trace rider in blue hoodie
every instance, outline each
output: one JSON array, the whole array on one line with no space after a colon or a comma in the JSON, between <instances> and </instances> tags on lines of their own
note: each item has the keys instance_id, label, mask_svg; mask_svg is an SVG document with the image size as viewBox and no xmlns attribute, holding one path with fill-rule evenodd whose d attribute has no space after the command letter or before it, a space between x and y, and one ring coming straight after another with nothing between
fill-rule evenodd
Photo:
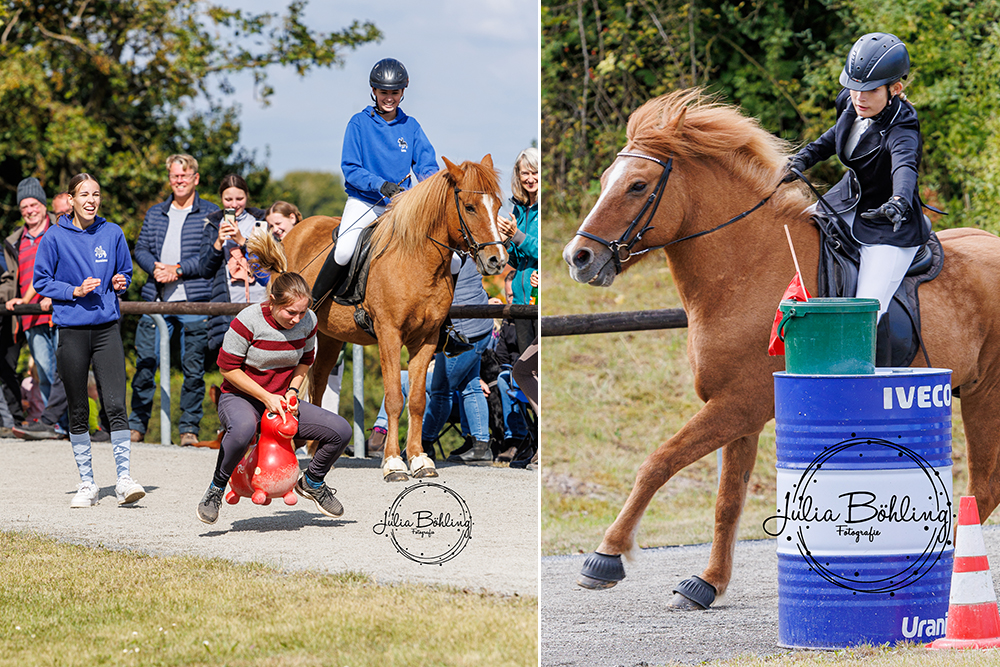
<instances>
[{"instance_id":1,"label":"rider in blue hoodie","mask_svg":"<svg viewBox=\"0 0 1000 667\"><path fill-rule=\"evenodd\" d=\"M420 181L437 172L436 153L416 119L405 114L398 106L409 80L405 67L398 60L387 58L376 63L370 74L373 105L357 113L350 120L344 137L341 168L345 179L345 188L348 195L335 248L327 258L313 287L313 298L318 301L343 280L362 230L383 214L392 196L411 187L410 172Z\"/></svg>"},{"instance_id":2,"label":"rider in blue hoodie","mask_svg":"<svg viewBox=\"0 0 1000 667\"><path fill-rule=\"evenodd\" d=\"M91 362L103 404L111 426L111 438L118 476L116 494L119 505L134 503L145 495L144 489L130 477L130 434L125 406L126 373L124 351L119 328L120 312L118 295L124 293L131 281L132 263L125 237L120 227L96 215L101 199L100 186L92 176L84 173L73 177L69 183L71 213L60 217L39 242L34 268L33 283L38 293L52 299L53 322L60 328L56 357L58 373L65 386L68 403L70 440L81 478L77 493L71 501L71 507L89 507L97 503L98 491L92 468L87 385Z\"/></svg>"}]
</instances>

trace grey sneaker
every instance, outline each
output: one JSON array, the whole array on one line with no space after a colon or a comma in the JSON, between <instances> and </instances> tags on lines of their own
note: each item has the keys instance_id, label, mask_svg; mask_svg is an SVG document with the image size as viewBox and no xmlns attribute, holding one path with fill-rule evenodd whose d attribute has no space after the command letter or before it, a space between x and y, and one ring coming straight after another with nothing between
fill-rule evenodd
<instances>
[{"instance_id":1,"label":"grey sneaker","mask_svg":"<svg viewBox=\"0 0 1000 667\"><path fill-rule=\"evenodd\" d=\"M315 489L309 486L305 479L304 473L297 480L295 487L295 492L304 498L314 500L318 510L325 515L332 517L338 517L344 514L344 509L342 505L334 496L335 490L332 490L323 482L320 487Z\"/></svg>"},{"instance_id":2,"label":"grey sneaker","mask_svg":"<svg viewBox=\"0 0 1000 667\"><path fill-rule=\"evenodd\" d=\"M224 491L213 484L211 484L197 507L197 513L199 520L207 524L213 524L217 521Z\"/></svg>"}]
</instances>

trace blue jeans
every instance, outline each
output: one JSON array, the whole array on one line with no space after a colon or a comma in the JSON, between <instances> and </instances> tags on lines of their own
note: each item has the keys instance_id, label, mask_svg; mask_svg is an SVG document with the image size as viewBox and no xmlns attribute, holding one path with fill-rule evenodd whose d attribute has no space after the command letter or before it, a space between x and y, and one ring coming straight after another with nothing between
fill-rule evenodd
<instances>
[{"instance_id":1,"label":"blue jeans","mask_svg":"<svg viewBox=\"0 0 1000 667\"><path fill-rule=\"evenodd\" d=\"M400 413L400 418L405 410L409 392L409 379L407 370L401 370L401 387L403 399L403 408ZM388 425L387 413L385 405L385 399L383 398L378 415L373 425L373 428L379 427L383 429L387 429ZM429 392L428 397L429 400Z\"/></svg>"},{"instance_id":2,"label":"blue jeans","mask_svg":"<svg viewBox=\"0 0 1000 667\"><path fill-rule=\"evenodd\" d=\"M425 411L422 433L423 439L428 441L434 439L451 413L453 393L458 392L461 396L470 433L477 441L489 442L488 407L479 381L481 356L492 338L488 334L473 343L473 349L454 357L447 357L442 353L438 353L435 358L435 367L432 379L428 403Z\"/></svg>"},{"instance_id":3,"label":"blue jeans","mask_svg":"<svg viewBox=\"0 0 1000 667\"><path fill-rule=\"evenodd\" d=\"M495 390L499 392L503 409L504 429L504 440L513 439L520 440L528 435L527 427L519 407L511 396L511 385L510 372L505 370L499 374Z\"/></svg>"},{"instance_id":4,"label":"blue jeans","mask_svg":"<svg viewBox=\"0 0 1000 667\"><path fill-rule=\"evenodd\" d=\"M180 399L181 415L178 432L199 434L205 393L205 355L208 342L208 317L204 315L164 315L171 338L180 330L181 364L184 377ZM155 388L154 378L159 365L159 332L151 316L143 315L138 324L135 337L137 357L135 374L132 380L131 413L129 417L129 428L142 433L146 432L151 413Z\"/></svg>"},{"instance_id":5,"label":"blue jeans","mask_svg":"<svg viewBox=\"0 0 1000 667\"><path fill-rule=\"evenodd\" d=\"M39 388L46 406L48 403L51 387L55 380L56 366L56 351L58 347L58 328L43 324L30 328L25 332L28 345L38 371Z\"/></svg>"}]
</instances>

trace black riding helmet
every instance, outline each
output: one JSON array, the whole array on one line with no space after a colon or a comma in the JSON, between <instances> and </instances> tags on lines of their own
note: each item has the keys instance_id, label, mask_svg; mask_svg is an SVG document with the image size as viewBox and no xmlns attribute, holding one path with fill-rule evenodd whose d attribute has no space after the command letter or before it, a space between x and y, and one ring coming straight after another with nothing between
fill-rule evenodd
<instances>
[{"instance_id":1,"label":"black riding helmet","mask_svg":"<svg viewBox=\"0 0 1000 667\"><path fill-rule=\"evenodd\" d=\"M910 68L910 61L906 45L894 35L885 33L869 33L858 39L849 52L846 63L838 81L842 86L851 90L862 91L869 91L906 78Z\"/></svg>"},{"instance_id":2,"label":"black riding helmet","mask_svg":"<svg viewBox=\"0 0 1000 667\"><path fill-rule=\"evenodd\" d=\"M408 85L409 80L407 71L403 64L398 60L391 58L386 58L377 62L370 72L370 85L373 89L390 90L398 90L405 89Z\"/></svg>"}]
</instances>

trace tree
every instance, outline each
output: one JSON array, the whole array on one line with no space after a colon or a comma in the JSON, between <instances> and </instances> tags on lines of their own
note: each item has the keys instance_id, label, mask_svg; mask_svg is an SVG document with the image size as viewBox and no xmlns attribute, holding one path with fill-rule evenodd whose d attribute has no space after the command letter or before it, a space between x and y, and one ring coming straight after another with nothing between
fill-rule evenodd
<instances>
[{"instance_id":1,"label":"tree","mask_svg":"<svg viewBox=\"0 0 1000 667\"><path fill-rule=\"evenodd\" d=\"M294 203L305 217L316 215L338 216L342 214L347 198L343 183L339 175L327 172L295 171L286 174L281 180L273 182L269 190L270 195L268 201L281 199Z\"/></svg>"},{"instance_id":2,"label":"tree","mask_svg":"<svg viewBox=\"0 0 1000 667\"><path fill-rule=\"evenodd\" d=\"M372 22L355 22L337 33L315 33L303 23L304 0L292 1L283 17L275 13L253 14L199 0L5 0L0 3L0 115L5 119L0 141L0 207L8 214L5 235L17 220L15 194L17 182L29 175L37 176L52 195L64 188L73 174L86 170L97 175L104 192L103 214L122 224L129 239L135 239L146 207L165 197L164 161L170 153L189 152L200 160L204 190L215 188L209 175L236 172L246 176L253 196L264 190L270 174L255 163L255 156L236 149L240 130L237 108L226 101L234 91L226 75L246 71L253 72L257 97L264 105L274 91L267 83L267 69L273 65L294 67L301 76L314 68L343 65L345 52L382 37ZM194 101L207 101L208 111L193 111Z\"/></svg>"}]
</instances>

